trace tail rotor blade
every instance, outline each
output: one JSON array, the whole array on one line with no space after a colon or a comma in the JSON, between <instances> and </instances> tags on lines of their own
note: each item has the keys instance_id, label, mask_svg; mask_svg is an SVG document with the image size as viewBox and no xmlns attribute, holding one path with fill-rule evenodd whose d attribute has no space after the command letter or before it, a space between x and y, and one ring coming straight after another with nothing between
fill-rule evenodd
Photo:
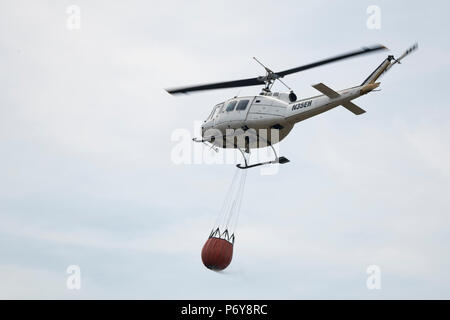
<instances>
[{"instance_id":1,"label":"tail rotor blade","mask_svg":"<svg viewBox=\"0 0 450 320\"><path fill-rule=\"evenodd\" d=\"M389 68L386 68L386 72L388 70L394 65L398 63L400 64L401 63L400 61L408 55L414 51L418 49L418 43L416 43L409 48L397 59L394 58L394 62L387 67Z\"/></svg>"}]
</instances>

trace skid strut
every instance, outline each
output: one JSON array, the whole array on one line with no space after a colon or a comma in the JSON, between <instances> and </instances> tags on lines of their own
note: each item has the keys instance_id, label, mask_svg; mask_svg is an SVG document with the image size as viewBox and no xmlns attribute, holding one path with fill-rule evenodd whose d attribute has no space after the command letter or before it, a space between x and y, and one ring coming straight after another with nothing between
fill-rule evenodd
<instances>
[{"instance_id":1,"label":"skid strut","mask_svg":"<svg viewBox=\"0 0 450 320\"><path fill-rule=\"evenodd\" d=\"M241 153L244 159L244 165L239 164L235 165L240 169L247 169L263 165L270 164L277 164L275 163L284 164L290 162L287 158L283 156L279 157L278 156L275 149L271 143L266 139L265 140L265 141L272 149L275 156L275 159L273 160L262 162L250 165L248 165L247 159L245 155L243 150L239 147L238 149ZM261 138L258 134L257 138L261 140ZM248 149L248 153L250 153L249 151Z\"/></svg>"}]
</instances>

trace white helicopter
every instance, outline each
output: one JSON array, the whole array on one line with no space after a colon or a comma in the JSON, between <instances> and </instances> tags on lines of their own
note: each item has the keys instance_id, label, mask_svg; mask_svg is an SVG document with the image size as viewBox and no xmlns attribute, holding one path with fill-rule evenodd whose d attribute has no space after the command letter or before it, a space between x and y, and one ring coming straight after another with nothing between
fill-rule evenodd
<instances>
[{"instance_id":1,"label":"white helicopter","mask_svg":"<svg viewBox=\"0 0 450 320\"><path fill-rule=\"evenodd\" d=\"M351 101L374 90L381 84L375 81L384 73L410 53L419 47L416 43L396 59L391 54L359 85L342 90L336 91L321 83L312 86L323 94L298 100L296 94L281 80L284 76L326 64L356 56L387 49L384 45L375 45L305 65L279 72L274 72L254 58L261 66L265 68L266 74L255 78L168 89L165 90L171 94L178 94L204 90L260 85L264 85L260 95L235 97L217 104L203 124L201 129L202 135L201 139L194 138L193 141L208 144L217 152L217 147L239 149L244 159L244 165L238 164L237 168L246 169L261 165L278 163L283 164L289 162L288 158L278 156L273 146L287 136L296 123L317 115L341 105L356 115L366 112ZM245 153L249 154L251 148L260 148L271 146L274 153L274 160L249 165ZM276 79L290 90L284 93L270 91Z\"/></svg>"}]
</instances>

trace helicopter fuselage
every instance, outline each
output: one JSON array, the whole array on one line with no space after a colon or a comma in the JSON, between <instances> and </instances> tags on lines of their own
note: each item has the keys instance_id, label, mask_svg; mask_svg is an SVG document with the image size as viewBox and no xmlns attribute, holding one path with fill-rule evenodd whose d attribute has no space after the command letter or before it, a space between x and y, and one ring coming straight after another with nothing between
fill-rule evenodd
<instances>
[{"instance_id":1,"label":"helicopter fuselage","mask_svg":"<svg viewBox=\"0 0 450 320\"><path fill-rule=\"evenodd\" d=\"M232 98L216 105L208 118L202 125L202 139L216 146L224 148L244 148L237 142L240 137L247 137L245 148L249 149L262 147L279 142L287 136L296 123L325 112L359 97L373 90L378 84L363 85L345 89L335 92L330 89L334 94L313 96L292 102L289 101L289 93L281 93L275 92L262 95L237 97Z\"/></svg>"}]
</instances>

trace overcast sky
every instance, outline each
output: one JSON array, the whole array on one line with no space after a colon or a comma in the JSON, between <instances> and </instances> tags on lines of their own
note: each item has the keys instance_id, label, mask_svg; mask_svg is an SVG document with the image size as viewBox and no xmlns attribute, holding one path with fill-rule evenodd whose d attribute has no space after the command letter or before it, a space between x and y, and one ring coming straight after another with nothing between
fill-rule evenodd
<instances>
[{"instance_id":1,"label":"overcast sky","mask_svg":"<svg viewBox=\"0 0 450 320\"><path fill-rule=\"evenodd\" d=\"M445 1L216 1L14 1L0 1L0 298L137 298L141 299L240 298L254 299L363 298L450 298L450 217L450 111L447 97L450 62L448 34L450 5ZM301 98L318 94L310 85L321 81L336 90L360 84L389 53L397 56L417 40L420 49L382 78L381 90L354 101L368 112L358 117L341 107L296 125L292 133L280 144L280 153L291 160L276 175L262 176L257 168L248 174L232 264L222 274L206 270L199 256L235 171L234 165L175 165L171 158L173 132L181 128L193 133L194 122L207 118L213 105L237 94L257 94L259 87L213 91L172 98L162 88L261 75L264 70L251 59L254 55L276 71L380 42L390 48L391 52L378 53L314 69L284 79ZM66 267L77 264L81 269L81 290L66 289ZM382 290L366 289L367 269L371 265L380 266ZM368 29L366 7L376 4L381 10L381 29ZM77 5L81 10L81 30L67 29L68 6Z\"/></svg>"}]
</instances>

